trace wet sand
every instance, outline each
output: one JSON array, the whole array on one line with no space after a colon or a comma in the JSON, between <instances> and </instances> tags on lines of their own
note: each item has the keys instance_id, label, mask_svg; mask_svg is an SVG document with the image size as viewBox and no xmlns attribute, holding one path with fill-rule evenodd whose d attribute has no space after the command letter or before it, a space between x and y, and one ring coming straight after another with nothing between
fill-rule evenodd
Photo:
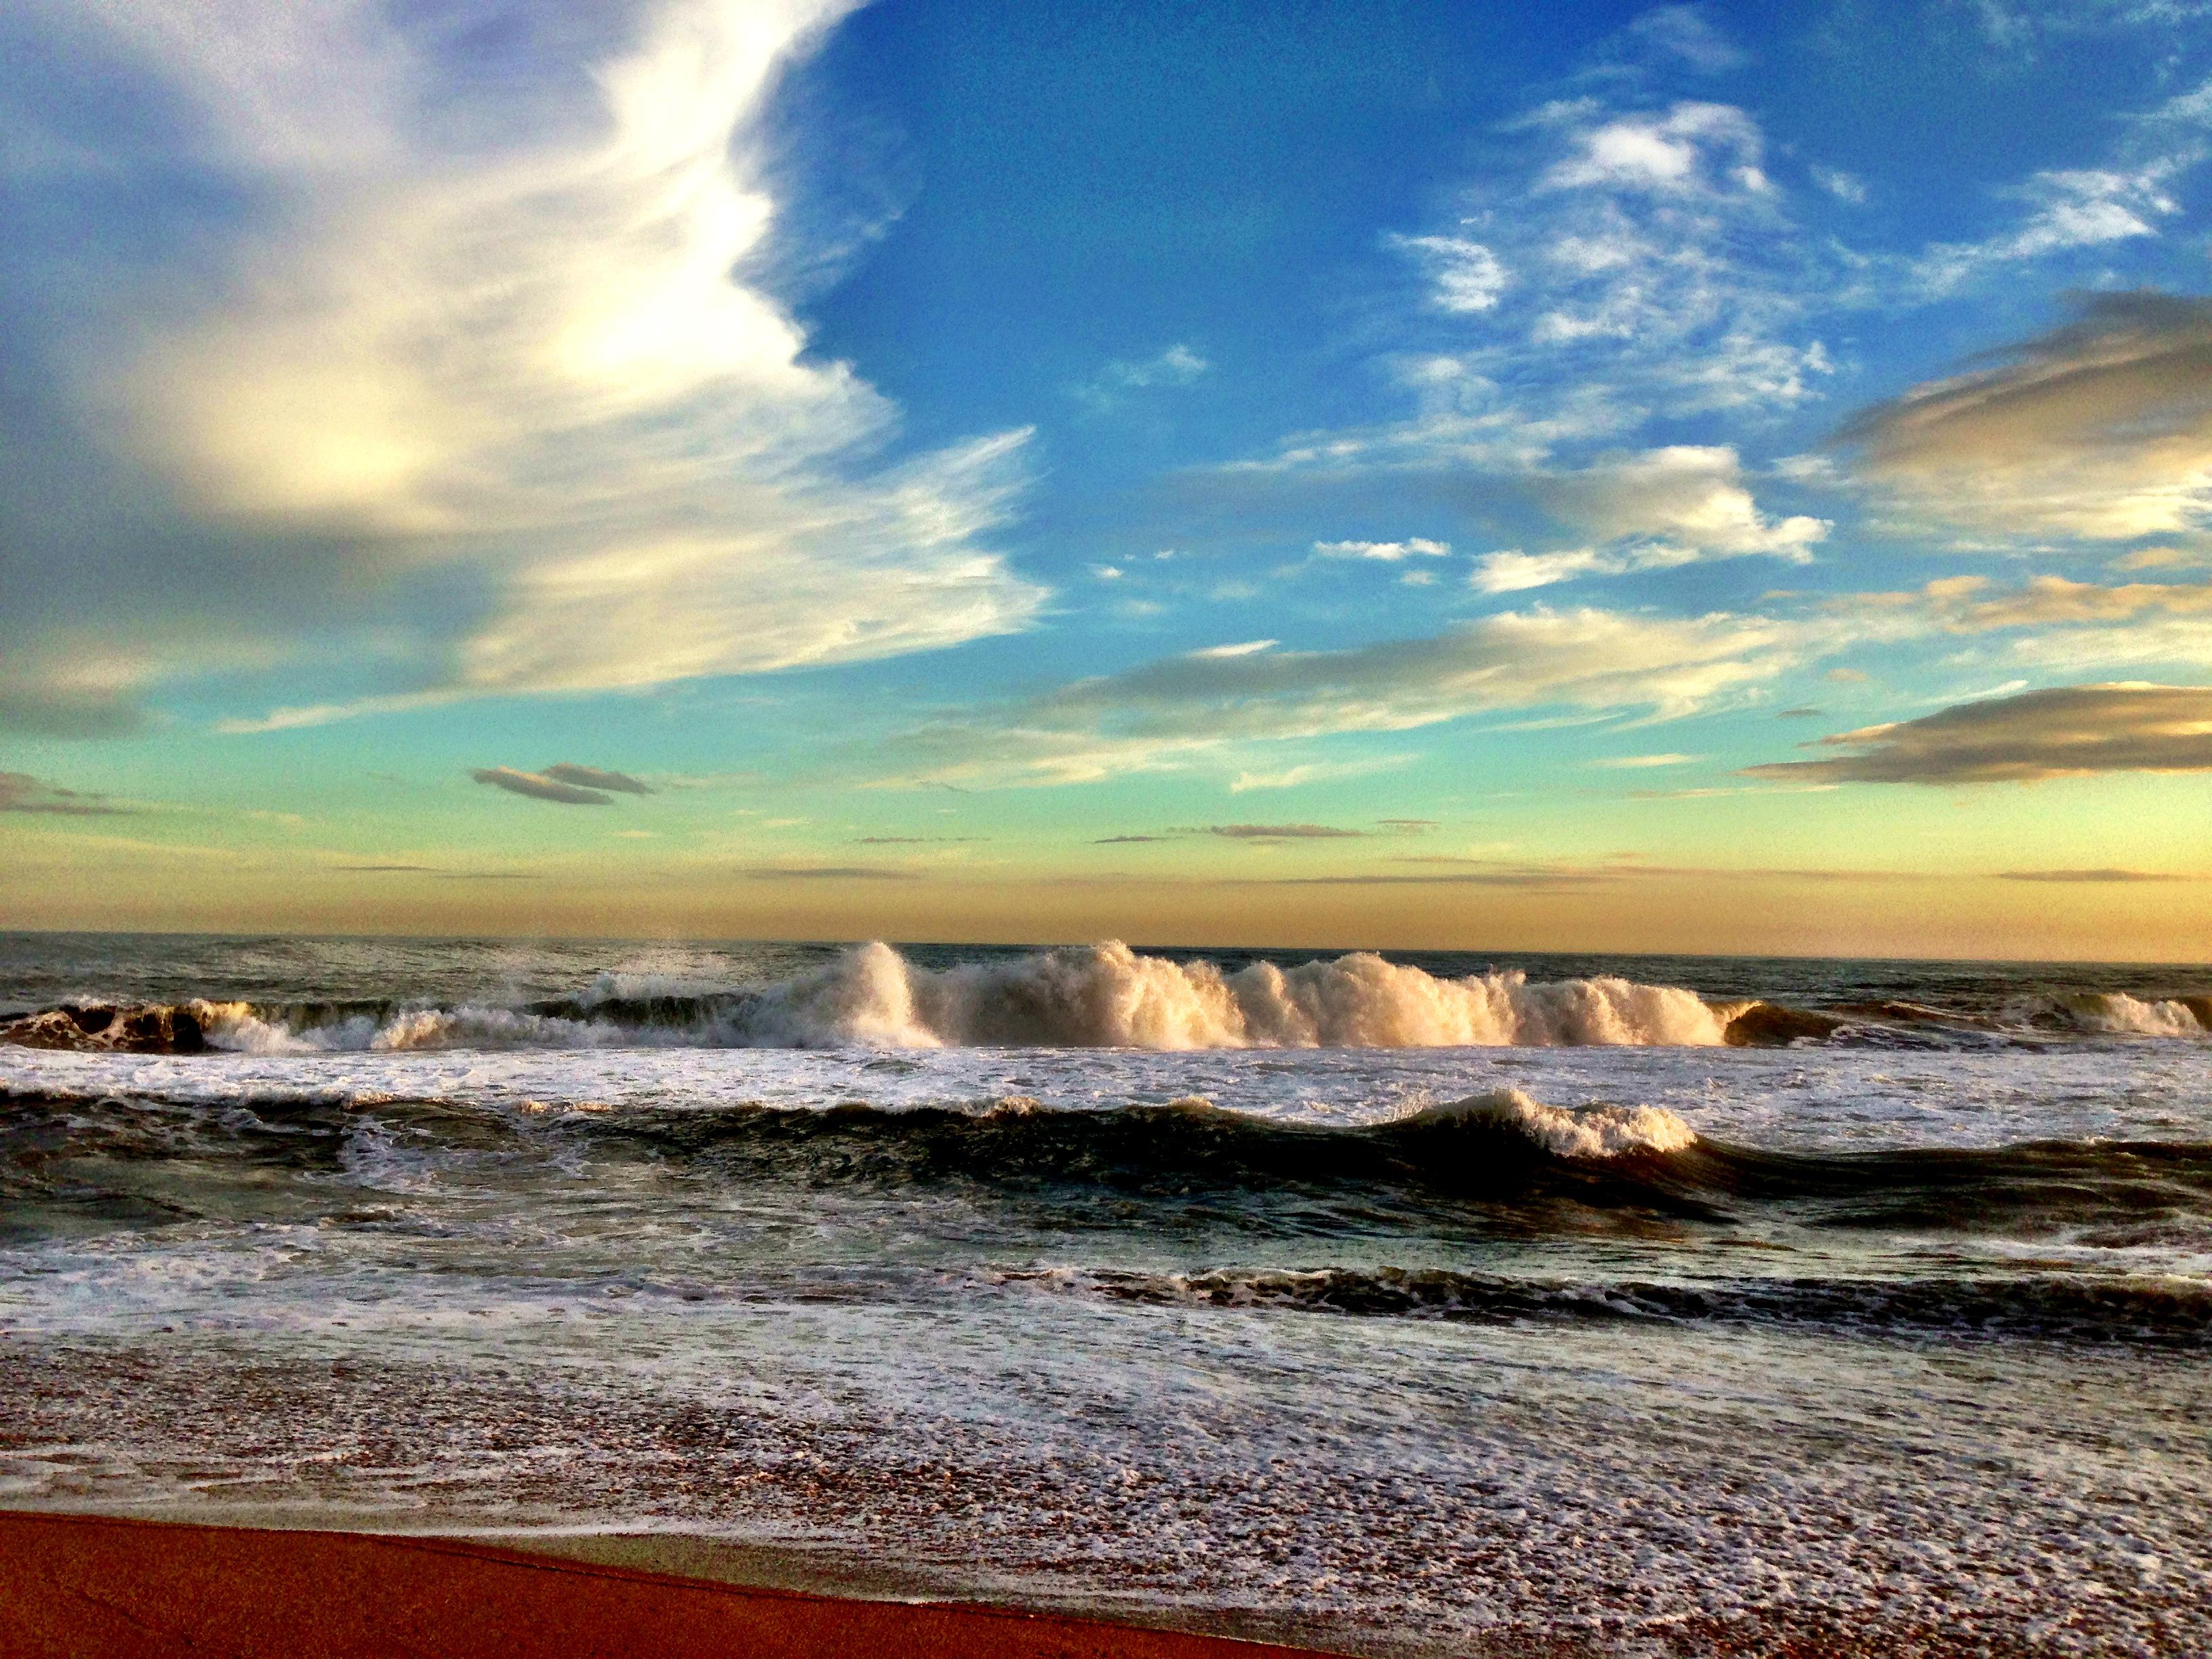
<instances>
[{"instance_id":1,"label":"wet sand","mask_svg":"<svg viewBox=\"0 0 2212 1659\"><path fill-rule=\"evenodd\" d=\"M651 1654L660 1659L740 1654L766 1659L918 1654L1016 1659L1289 1659L1310 1650L972 1605L857 1600L705 1581L614 1565L538 1556L456 1539L197 1526L103 1517L0 1513L0 1659L76 1659L219 1654L248 1659L352 1659L389 1655L568 1659Z\"/></svg>"}]
</instances>

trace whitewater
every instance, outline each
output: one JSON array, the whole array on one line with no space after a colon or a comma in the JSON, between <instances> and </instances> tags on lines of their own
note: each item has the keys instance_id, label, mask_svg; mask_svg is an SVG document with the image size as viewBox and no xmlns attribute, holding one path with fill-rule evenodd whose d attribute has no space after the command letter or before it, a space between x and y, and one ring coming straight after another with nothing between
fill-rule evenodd
<instances>
[{"instance_id":1,"label":"whitewater","mask_svg":"<svg viewBox=\"0 0 2212 1659\"><path fill-rule=\"evenodd\" d=\"M1518 968L1450 977L1364 951L1283 966L1263 959L1226 972L1212 961L1142 954L1119 941L929 968L878 942L849 949L823 965L750 988L715 988L678 975L635 969L601 972L569 998L444 1006L389 1000L301 1006L188 997L178 1004L123 1007L97 995L46 1009L21 1011L0 1027L0 1042L81 1049L198 1047L257 1053L459 1048L656 1046L942 1048L1049 1046L1161 1049L1760 1044L1904 1025L2187 1037L2212 1036L2212 996L2139 997L2120 989L2071 989L2014 996L1995 1011L1945 1010L1896 1000L1839 1004L1830 1012L1780 1006L1759 998L1714 999L1682 987L1602 975L1534 982Z\"/></svg>"},{"instance_id":2,"label":"whitewater","mask_svg":"<svg viewBox=\"0 0 2212 1659\"><path fill-rule=\"evenodd\" d=\"M1051 948L0 935L0 1503L145 1515L474 1533L581 1550L617 1534L773 1559L784 1582L829 1583L894 1559L900 1593L989 1595L1287 1637L1355 1653L1809 1651L2189 1654L2212 1650L2212 971L2190 967Z\"/></svg>"}]
</instances>

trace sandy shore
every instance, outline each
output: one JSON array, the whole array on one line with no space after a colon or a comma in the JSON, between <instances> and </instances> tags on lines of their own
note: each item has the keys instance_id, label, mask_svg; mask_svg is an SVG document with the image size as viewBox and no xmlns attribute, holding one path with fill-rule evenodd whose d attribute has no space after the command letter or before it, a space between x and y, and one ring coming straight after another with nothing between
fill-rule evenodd
<instances>
[{"instance_id":1,"label":"sandy shore","mask_svg":"<svg viewBox=\"0 0 2212 1659\"><path fill-rule=\"evenodd\" d=\"M659 1659L741 1654L767 1659L858 1655L944 1655L988 1659L1286 1659L1303 1650L955 1603L866 1601L738 1585L523 1553L452 1539L183 1525L104 1517L0 1513L0 1578L7 1608L0 1622L0 1659L226 1654L241 1659L337 1659L391 1655L571 1659L649 1654Z\"/></svg>"}]
</instances>

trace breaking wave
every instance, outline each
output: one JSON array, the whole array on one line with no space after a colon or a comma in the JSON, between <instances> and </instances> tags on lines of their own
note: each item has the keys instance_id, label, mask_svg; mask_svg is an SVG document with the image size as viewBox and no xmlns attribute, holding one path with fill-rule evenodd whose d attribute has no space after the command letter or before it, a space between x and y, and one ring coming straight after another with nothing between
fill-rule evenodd
<instances>
[{"instance_id":1,"label":"breaking wave","mask_svg":"<svg viewBox=\"0 0 2212 1659\"><path fill-rule=\"evenodd\" d=\"M47 1048L189 1053L210 1048L264 1054L458 1048L614 1048L636 1046L836 1048L1090 1047L1170 1050L1334 1047L1780 1046L1805 1042L1951 1042L2089 1036L2202 1038L2212 1030L2212 998L2140 999L2120 992L2085 992L2019 1000L1994 1012L1954 1012L1893 1001L1808 1010L1765 1000L1711 1000L1686 988L1604 975L1535 982L1518 969L1445 977L1363 951L1284 968L1263 960L1237 969L1148 955L1115 942L932 969L879 942L854 948L822 967L763 986L720 990L607 974L579 996L520 1003L425 1004L393 1000L279 1004L205 999L170 1005L52 1007L0 1025L0 1042Z\"/></svg>"},{"instance_id":2,"label":"breaking wave","mask_svg":"<svg viewBox=\"0 0 2212 1659\"><path fill-rule=\"evenodd\" d=\"M2008 1011L2023 1023L2039 1029L2081 1031L2093 1034L2162 1036L2201 1036L2212 1028L2212 997L2201 996L2146 1000L2119 992L2079 994L2033 1000Z\"/></svg>"},{"instance_id":3,"label":"breaking wave","mask_svg":"<svg viewBox=\"0 0 2212 1659\"><path fill-rule=\"evenodd\" d=\"M1613 1044L1716 1045L1728 1041L1729 1023L1748 1005L1709 1004L1689 990L1606 976L1533 984L1519 971L1443 979L1365 952L1284 969L1262 962L1226 974L1212 964L1142 955L1119 943L1047 951L1010 961L923 969L880 942L853 949L825 968L758 989L642 996L611 985L580 998L523 1006L412 1006L370 1003L276 1006L201 1000L173 1008L45 1011L0 1030L0 1039L36 1046L270 1052L458 1048L589 1047L683 1043L712 1046L923 1048L1027 1045L1188 1049L1279 1047L1396 1047Z\"/></svg>"}]
</instances>

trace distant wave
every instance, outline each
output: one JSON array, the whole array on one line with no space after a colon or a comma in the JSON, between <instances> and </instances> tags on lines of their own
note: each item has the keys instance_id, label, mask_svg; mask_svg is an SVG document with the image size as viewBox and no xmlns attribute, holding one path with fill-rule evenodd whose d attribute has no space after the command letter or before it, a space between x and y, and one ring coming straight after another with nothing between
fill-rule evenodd
<instances>
[{"instance_id":1,"label":"distant wave","mask_svg":"<svg viewBox=\"0 0 2212 1659\"><path fill-rule=\"evenodd\" d=\"M0 1026L0 1041L33 1047L188 1053L210 1048L262 1053L418 1049L658 1046L933 1048L987 1046L1122 1047L1165 1050L1255 1048L1642 1045L1778 1045L1810 1040L1910 1041L2000 1034L2203 1037L2212 1028L2212 997L2144 1000L2117 991L2027 998L1991 1015L1893 1002L1816 1011L1765 1000L1711 1000L1686 988L1605 975L1538 982L1515 970L1443 978L1366 951L1283 968L1262 961L1227 973L1211 963L1143 955L1118 942L933 969L917 965L880 942L854 948L824 967L766 986L720 991L658 988L629 975L606 976L580 996L519 1005L418 1006L404 1000L287 1004L204 1000L134 1007L70 1006L44 1010Z\"/></svg>"},{"instance_id":2,"label":"distant wave","mask_svg":"<svg viewBox=\"0 0 2212 1659\"><path fill-rule=\"evenodd\" d=\"M2038 1029L2078 1030L2092 1033L2173 1036L2202 1036L2212 1027L2212 995L2148 1001L2123 993L2088 993L2029 1000L2008 1012Z\"/></svg>"}]
</instances>

